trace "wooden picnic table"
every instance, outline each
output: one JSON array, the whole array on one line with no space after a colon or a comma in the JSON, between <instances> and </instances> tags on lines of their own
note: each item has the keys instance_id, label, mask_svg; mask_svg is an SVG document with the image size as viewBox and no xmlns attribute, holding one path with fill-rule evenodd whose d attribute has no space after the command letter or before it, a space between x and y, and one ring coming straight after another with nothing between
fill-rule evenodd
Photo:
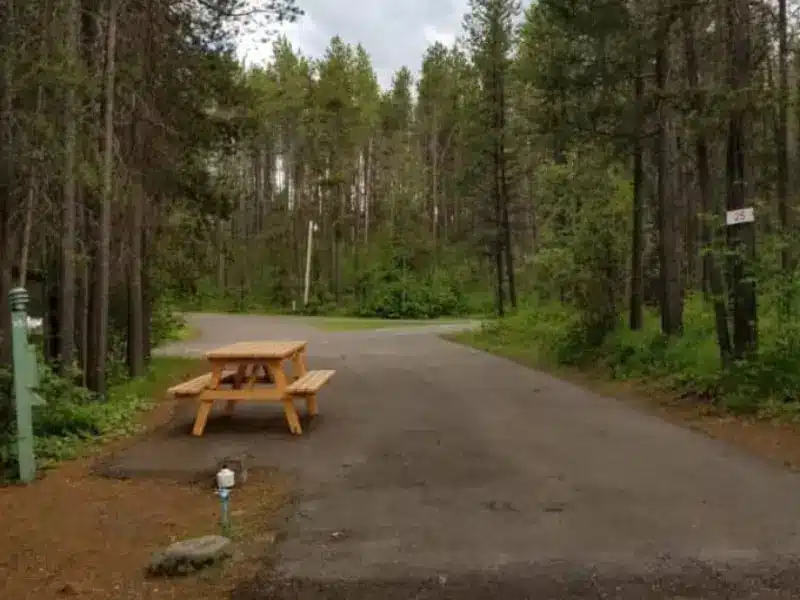
<instances>
[{"instance_id":1,"label":"wooden picnic table","mask_svg":"<svg viewBox=\"0 0 800 600\"><path fill-rule=\"evenodd\" d=\"M316 394L336 371L308 371L306 364L306 341L254 341L237 343L210 351L205 355L211 366L211 372L169 389L174 396L197 397L198 406L192 433L196 436L202 435L214 403L221 400L226 401L226 412L231 415L237 402L246 401L277 401L282 403L286 419L291 432L298 435L302 434L302 429L294 402L295 397L305 398L307 411L312 417L318 413ZM291 363L293 371L289 375L285 369L286 363Z\"/></svg>"}]
</instances>

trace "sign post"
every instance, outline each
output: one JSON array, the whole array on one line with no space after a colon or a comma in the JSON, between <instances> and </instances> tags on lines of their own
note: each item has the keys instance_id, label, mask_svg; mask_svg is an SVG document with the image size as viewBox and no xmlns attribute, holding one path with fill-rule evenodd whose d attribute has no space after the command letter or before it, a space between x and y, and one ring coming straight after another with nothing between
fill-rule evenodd
<instances>
[{"instance_id":1,"label":"sign post","mask_svg":"<svg viewBox=\"0 0 800 600\"><path fill-rule=\"evenodd\" d=\"M36 366L35 355L28 343L28 319L27 315L28 293L24 288L19 287L11 290L9 297L12 313L12 341L14 388L14 397L17 431L17 454L20 480L24 483L31 483L36 477L32 406L39 403L32 388L36 385Z\"/></svg>"},{"instance_id":2,"label":"sign post","mask_svg":"<svg viewBox=\"0 0 800 600\"><path fill-rule=\"evenodd\" d=\"M311 267L312 257L313 235L316 230L317 232L317 226L312 219L308 224L308 230L307 247L306 260L304 284L304 291L303 302L304 306L307 306L309 301Z\"/></svg>"}]
</instances>

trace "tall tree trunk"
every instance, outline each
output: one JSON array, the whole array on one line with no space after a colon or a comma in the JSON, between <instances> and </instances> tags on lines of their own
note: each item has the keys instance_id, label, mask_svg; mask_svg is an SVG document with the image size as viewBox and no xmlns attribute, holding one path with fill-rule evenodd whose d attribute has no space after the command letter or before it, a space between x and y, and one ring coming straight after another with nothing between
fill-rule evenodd
<instances>
[{"instance_id":1,"label":"tall tree trunk","mask_svg":"<svg viewBox=\"0 0 800 600\"><path fill-rule=\"evenodd\" d=\"M676 335L682 333L682 308L678 243L675 224L676 216L676 206L671 181L670 137L672 133L671 122L671 111L667 105L667 80L669 69L669 25L665 22L660 28L658 36L655 63L656 86L660 96L658 106L657 160L658 182L657 190L658 214L661 311L661 324L663 333L667 335ZM659 17L666 19L662 4Z\"/></svg>"},{"instance_id":2,"label":"tall tree trunk","mask_svg":"<svg viewBox=\"0 0 800 600\"><path fill-rule=\"evenodd\" d=\"M789 99L788 76L787 0L779 0L778 34L779 38L779 81L777 138L776 142L777 156L777 195L779 219L782 241L785 246L781 249L781 265L783 272L790 269L789 234L789 201L788 197L789 179L788 148L788 109Z\"/></svg>"},{"instance_id":3,"label":"tall tree trunk","mask_svg":"<svg viewBox=\"0 0 800 600\"><path fill-rule=\"evenodd\" d=\"M493 190L495 214L495 231L493 247L493 251L495 255L495 265L497 281L497 314L502 317L505 313L504 301L505 302L503 259L504 255L504 211L498 151L496 142L495 144L494 159L494 185Z\"/></svg>"},{"instance_id":4,"label":"tall tree trunk","mask_svg":"<svg viewBox=\"0 0 800 600\"><path fill-rule=\"evenodd\" d=\"M150 275L150 267L149 260L153 253L151 245L152 236L151 234L152 222L148 218L148 222L143 226L141 239L142 257L142 288L143 310L143 345L145 353L145 362L149 363L153 346L152 331L153 303L153 287ZM158 198L151 198L150 207L152 213L158 203Z\"/></svg>"},{"instance_id":5,"label":"tall tree trunk","mask_svg":"<svg viewBox=\"0 0 800 600\"><path fill-rule=\"evenodd\" d=\"M19 287L26 287L28 271L34 215L37 204L41 182L40 172L43 166L42 156L43 152L43 143L38 141L29 169L23 227L19 261ZM43 32L39 47L39 53L46 64L48 58L47 45L50 26L51 7L49 2L45 1L42 6L41 17L41 24ZM45 91L44 86L41 81L37 86L35 116L35 122L40 121L44 107L44 97Z\"/></svg>"},{"instance_id":6,"label":"tall tree trunk","mask_svg":"<svg viewBox=\"0 0 800 600\"><path fill-rule=\"evenodd\" d=\"M12 270L12 243L11 218L13 205L14 175L13 153L14 147L13 128L13 91L14 55L15 49L12 42L15 24L15 7L12 0L5 0L0 11L0 57L2 61L0 77L0 365L10 364L11 356L11 335L10 308L8 304L8 296L11 288Z\"/></svg>"},{"instance_id":7,"label":"tall tree trunk","mask_svg":"<svg viewBox=\"0 0 800 600\"><path fill-rule=\"evenodd\" d=\"M82 375L82 384L86 384L87 367L89 363L89 348L91 337L90 309L91 303L91 274L90 253L87 241L83 250L78 270L78 280L76 302L76 311L77 315L76 328L77 357ZM94 230L90 223L90 210L82 201L80 189L77 197L78 213L78 231L83 232L84 240L89 240Z\"/></svg>"},{"instance_id":8,"label":"tall tree trunk","mask_svg":"<svg viewBox=\"0 0 800 600\"><path fill-rule=\"evenodd\" d=\"M631 260L631 280L629 314L629 325L631 330L640 330L643 324L644 284L643 270L644 252L644 193L643 142L644 130L643 108L644 93L643 60L641 50L636 49L636 67L634 83L634 101L636 108L636 120L633 143L634 147L633 160L633 206Z\"/></svg>"},{"instance_id":9,"label":"tall tree trunk","mask_svg":"<svg viewBox=\"0 0 800 600\"><path fill-rule=\"evenodd\" d=\"M130 218L130 250L128 306L129 310L128 321L128 364L129 374L133 377L138 377L145 374L146 362L144 331L143 283L142 278L143 267L142 254L143 216L145 201L142 179L138 176L131 195Z\"/></svg>"},{"instance_id":10,"label":"tall tree trunk","mask_svg":"<svg viewBox=\"0 0 800 600\"><path fill-rule=\"evenodd\" d=\"M434 251L434 256L438 257L437 246L438 248L438 215L439 211L438 198L439 179L438 158L438 122L436 108L433 109L432 126L429 135L429 142L428 146L429 158L431 162L431 187L430 191L431 203L431 232Z\"/></svg>"},{"instance_id":11,"label":"tall tree trunk","mask_svg":"<svg viewBox=\"0 0 800 600\"><path fill-rule=\"evenodd\" d=\"M721 273L716 263L713 252L710 217L717 212L712 195L707 134L702 124L695 135L695 158L700 201L701 218L700 237L702 256L702 273L705 289L709 290L715 318L717 341L723 365L730 365L732 352L724 287ZM705 93L700 88L699 71L694 32L691 17L691 7L684 14L682 20L684 35L684 43L688 82L692 98L692 106L698 115L705 116L707 110Z\"/></svg>"},{"instance_id":12,"label":"tall tree trunk","mask_svg":"<svg viewBox=\"0 0 800 600\"><path fill-rule=\"evenodd\" d=\"M505 297L503 281L504 281L503 264L503 254L502 249L496 240L493 245L494 267L495 273L496 303L496 312L499 317L503 317L505 314Z\"/></svg>"},{"instance_id":13,"label":"tall tree trunk","mask_svg":"<svg viewBox=\"0 0 800 600\"><path fill-rule=\"evenodd\" d=\"M510 216L510 196L508 187L505 140L506 136L505 68L501 67L497 80L497 102L498 152L500 187L502 206L502 226L504 234L504 242L506 275L508 282L509 302L512 308L517 308L516 280L514 268L513 251Z\"/></svg>"},{"instance_id":14,"label":"tall tree trunk","mask_svg":"<svg viewBox=\"0 0 800 600\"><path fill-rule=\"evenodd\" d=\"M59 364L62 373L66 373L73 365L74 357L76 313L76 241L77 237L76 222L76 174L78 146L77 141L77 85L76 81L79 59L79 45L81 10L81 0L69 0L68 13L66 55L69 73L73 80L68 83L65 100L64 165L62 200L62 213L61 252L59 302Z\"/></svg>"},{"instance_id":15,"label":"tall tree trunk","mask_svg":"<svg viewBox=\"0 0 800 600\"><path fill-rule=\"evenodd\" d=\"M364 234L363 239L364 247L368 247L369 239L371 205L372 201L374 180L373 137L371 136L368 143L367 158L365 168L365 184L366 190L365 194L364 223L363 230Z\"/></svg>"},{"instance_id":16,"label":"tall tree trunk","mask_svg":"<svg viewBox=\"0 0 800 600\"><path fill-rule=\"evenodd\" d=\"M493 250L495 257L497 304L497 316L504 316L505 312L504 265L506 238L505 226L507 209L503 198L504 186L503 178L502 135L501 125L503 121L501 113L499 89L501 82L501 75L499 71L498 57L493 55L488 85L488 106L490 113L492 132L491 144L492 156L492 193L494 204L494 231Z\"/></svg>"},{"instance_id":17,"label":"tall tree trunk","mask_svg":"<svg viewBox=\"0 0 800 600\"><path fill-rule=\"evenodd\" d=\"M728 132L726 157L727 210L745 209L747 196L745 162L745 112L743 96L748 88L750 76L750 53L747 29L749 22L749 8L747 0L730 0L726 5L726 20L729 52L728 79L732 102L728 117ZM757 350L756 291L753 273L749 273L753 264L755 245L755 227L753 223L728 226L728 242L730 253L730 292L732 296L734 358L741 359L753 355Z\"/></svg>"},{"instance_id":18,"label":"tall tree trunk","mask_svg":"<svg viewBox=\"0 0 800 600\"><path fill-rule=\"evenodd\" d=\"M112 201L115 189L113 179L114 155L114 114L118 0L109 0L107 12L106 43L106 58L104 72L104 127L102 177L102 192L100 208L96 270L93 293L93 316L94 322L93 333L94 359L90 367L87 379L87 386L102 397L106 396L107 389L106 374L106 364L108 348L111 219Z\"/></svg>"}]
</instances>

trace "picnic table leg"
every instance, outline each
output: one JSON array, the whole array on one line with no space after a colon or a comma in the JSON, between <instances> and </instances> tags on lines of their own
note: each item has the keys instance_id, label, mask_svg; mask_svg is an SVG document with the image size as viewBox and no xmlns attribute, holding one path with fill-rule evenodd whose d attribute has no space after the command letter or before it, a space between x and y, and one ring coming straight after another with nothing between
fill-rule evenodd
<instances>
[{"instance_id":1,"label":"picnic table leg","mask_svg":"<svg viewBox=\"0 0 800 600\"><path fill-rule=\"evenodd\" d=\"M200 402L197 412L192 432L193 436L202 436L210 413L213 406L213 401L209 401L205 400Z\"/></svg>"},{"instance_id":2,"label":"picnic table leg","mask_svg":"<svg viewBox=\"0 0 800 600\"><path fill-rule=\"evenodd\" d=\"M202 436L210 413L214 404L213 400L200 400L196 414L192 432L193 436ZM213 389L218 389L221 382L224 368L224 364L218 363L212 363L212 378L208 388Z\"/></svg>"},{"instance_id":3,"label":"picnic table leg","mask_svg":"<svg viewBox=\"0 0 800 600\"><path fill-rule=\"evenodd\" d=\"M312 394L306 397L306 405L307 413L311 416L316 416L318 413L318 407L317 403L316 394Z\"/></svg>"},{"instance_id":4,"label":"picnic table leg","mask_svg":"<svg viewBox=\"0 0 800 600\"><path fill-rule=\"evenodd\" d=\"M275 384L275 389L282 397L282 401L286 420L290 430L293 434L302 435L302 428L299 420L299 416L295 407L292 397L286 394L287 378L283 370L280 362L276 363L270 362L265 365Z\"/></svg>"},{"instance_id":5,"label":"picnic table leg","mask_svg":"<svg viewBox=\"0 0 800 600\"><path fill-rule=\"evenodd\" d=\"M236 372L234 376L233 385L234 389L240 389L246 377L248 364L242 364L237 367Z\"/></svg>"},{"instance_id":6,"label":"picnic table leg","mask_svg":"<svg viewBox=\"0 0 800 600\"><path fill-rule=\"evenodd\" d=\"M296 435L302 435L302 428L299 420L299 416L293 402L292 397L287 397L283 401L285 416L291 432Z\"/></svg>"},{"instance_id":7,"label":"picnic table leg","mask_svg":"<svg viewBox=\"0 0 800 600\"><path fill-rule=\"evenodd\" d=\"M254 385L257 383L268 383L266 384L274 383L271 378L269 370L265 365L260 363L253 365L253 370L252 370L250 379L252 380Z\"/></svg>"},{"instance_id":8,"label":"picnic table leg","mask_svg":"<svg viewBox=\"0 0 800 600\"><path fill-rule=\"evenodd\" d=\"M307 373L307 369L305 357L305 349L301 349L292 356L293 370L293 381L296 381Z\"/></svg>"},{"instance_id":9,"label":"picnic table leg","mask_svg":"<svg viewBox=\"0 0 800 600\"><path fill-rule=\"evenodd\" d=\"M238 367L233 380L233 389L241 389L247 374L247 369L248 365L244 364ZM226 416L232 416L237 403L235 400L227 400L225 407L225 412Z\"/></svg>"}]
</instances>

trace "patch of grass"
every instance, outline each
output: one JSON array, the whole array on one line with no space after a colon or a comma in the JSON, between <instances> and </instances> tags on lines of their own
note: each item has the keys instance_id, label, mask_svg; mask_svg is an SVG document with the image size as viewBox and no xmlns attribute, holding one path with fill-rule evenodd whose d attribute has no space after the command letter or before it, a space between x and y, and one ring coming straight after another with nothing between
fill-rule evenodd
<instances>
[{"instance_id":1,"label":"patch of grass","mask_svg":"<svg viewBox=\"0 0 800 600\"><path fill-rule=\"evenodd\" d=\"M191 326L187 322L181 326L170 332L167 338L168 341L185 342L192 341L198 339L201 334L200 330Z\"/></svg>"},{"instance_id":2,"label":"patch of grass","mask_svg":"<svg viewBox=\"0 0 800 600\"><path fill-rule=\"evenodd\" d=\"M155 336L159 346L167 342L182 342L191 341L197 339L201 333L198 329L193 327L187 322L185 317L182 313L174 312L170 308L164 310L157 327L154 327Z\"/></svg>"},{"instance_id":3,"label":"patch of grass","mask_svg":"<svg viewBox=\"0 0 800 600\"><path fill-rule=\"evenodd\" d=\"M540 356L538 345L525 346L512 344L505 345L492 338L487 337L481 330L442 334L441 338L478 349L519 363L534 368L554 365L545 363Z\"/></svg>"},{"instance_id":4,"label":"patch of grass","mask_svg":"<svg viewBox=\"0 0 800 600\"><path fill-rule=\"evenodd\" d=\"M152 358L148 373L143 377L130 380L114 388L111 393L112 398L127 397L135 397L148 399L152 402L160 400L164 395L167 388L187 377L197 375L200 371L207 370L207 362L201 359L187 357L157 356Z\"/></svg>"},{"instance_id":5,"label":"patch of grass","mask_svg":"<svg viewBox=\"0 0 800 600\"><path fill-rule=\"evenodd\" d=\"M365 318L345 317L304 317L303 320L308 324L318 329L331 332L342 331L373 330L377 329L410 327L443 324L453 324L464 323L464 320L454 319L442 319L416 320Z\"/></svg>"}]
</instances>

